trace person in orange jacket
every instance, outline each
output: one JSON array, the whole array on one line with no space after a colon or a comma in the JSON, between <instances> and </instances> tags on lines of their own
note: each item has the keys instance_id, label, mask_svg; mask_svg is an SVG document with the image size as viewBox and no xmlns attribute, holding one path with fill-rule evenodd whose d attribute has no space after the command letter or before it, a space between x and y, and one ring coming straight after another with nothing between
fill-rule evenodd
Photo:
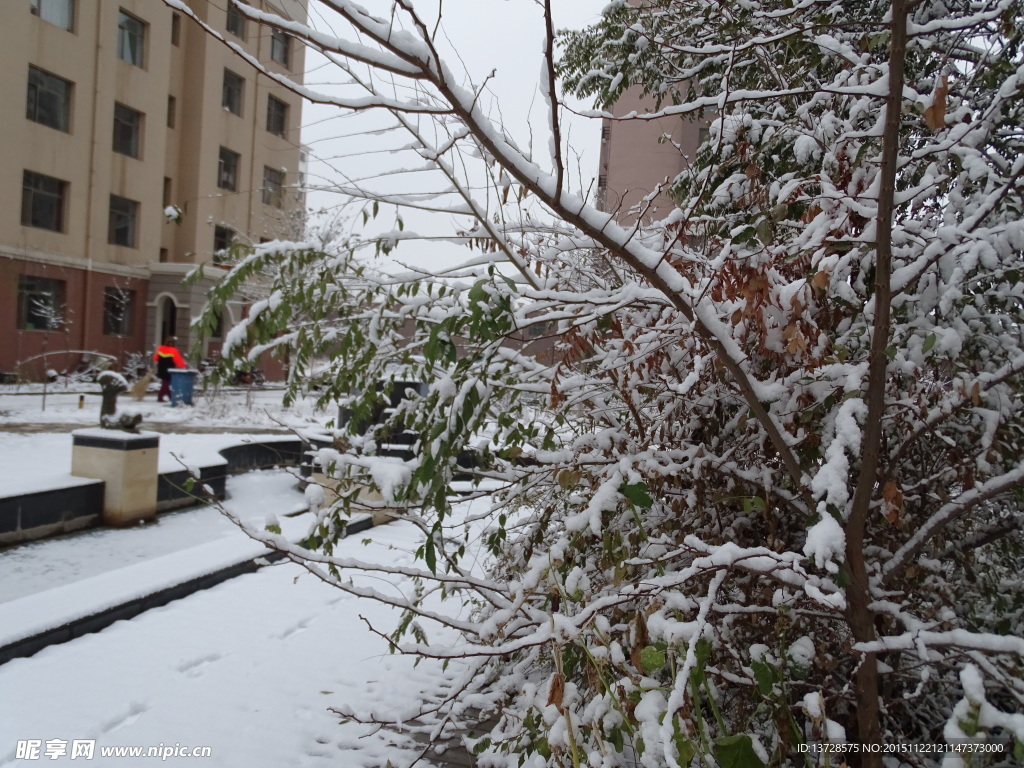
<instances>
[{"instance_id":1,"label":"person in orange jacket","mask_svg":"<svg viewBox=\"0 0 1024 768\"><path fill-rule=\"evenodd\" d=\"M169 397L171 379L170 370L177 368L186 368L187 364L179 351L174 345L177 337L167 336L164 340L162 345L156 349L153 358L157 365L157 375L161 381L161 385L158 395L158 402L163 402L165 397Z\"/></svg>"}]
</instances>

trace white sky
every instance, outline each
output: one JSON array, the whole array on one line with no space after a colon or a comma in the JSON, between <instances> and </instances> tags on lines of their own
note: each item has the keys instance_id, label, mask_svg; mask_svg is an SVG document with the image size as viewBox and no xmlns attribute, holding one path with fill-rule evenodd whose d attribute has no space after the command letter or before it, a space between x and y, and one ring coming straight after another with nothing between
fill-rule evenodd
<instances>
[{"instance_id":1,"label":"white sky","mask_svg":"<svg viewBox=\"0 0 1024 768\"><path fill-rule=\"evenodd\" d=\"M547 108L538 93L538 82L542 69L543 8L534 0L443 0L443 29L456 56L447 61L453 72L466 72L469 80L477 85L493 72L488 95L494 110L499 110L507 129L523 147L533 142L537 159L547 158ZM365 132L387 125L386 118L373 114L348 115L335 108L306 103L303 115L303 143L311 149L310 184L328 187L342 179L368 179L399 162L408 165L415 159L407 155L399 161L392 147L408 142L406 135L366 136ZM574 184L588 185L597 174L600 131L599 121L580 118L562 110L563 132L572 151L581 157ZM468 250L444 243L414 244L403 244L396 255L400 261L435 267L458 263L471 255ZM607 0L559 0L555 8L557 28L579 28L595 22ZM340 91L343 74L317 53L308 50L306 83L319 91ZM469 221L435 216L430 222L422 215L403 213L406 229L437 235L450 234ZM337 210L345 199L326 191L313 191L309 197L309 207ZM390 191L411 191L417 181L429 187L422 175L376 180L377 188L390 182ZM436 20L438 0L422 0L415 5L425 17ZM331 18L317 15L317 3L312 3L310 22L321 29L330 30ZM391 230L394 221L392 212L382 212L376 231ZM390 4L384 0L369 0L367 7L384 12ZM345 35L344 26L335 26L334 33Z\"/></svg>"}]
</instances>

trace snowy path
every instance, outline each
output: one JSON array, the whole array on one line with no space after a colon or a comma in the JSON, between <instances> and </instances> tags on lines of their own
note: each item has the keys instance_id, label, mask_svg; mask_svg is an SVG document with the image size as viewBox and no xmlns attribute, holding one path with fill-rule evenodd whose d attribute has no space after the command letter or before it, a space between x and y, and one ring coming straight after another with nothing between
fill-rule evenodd
<instances>
[{"instance_id":1,"label":"snowy path","mask_svg":"<svg viewBox=\"0 0 1024 768\"><path fill-rule=\"evenodd\" d=\"M174 745L211 746L212 756L202 760L170 757L166 763L247 768L290 766L382 766L388 760L408 764L418 751L410 740L397 747L390 735L352 723L342 724L326 707L350 703L393 716L412 708L440 684L440 666L388 655L384 642L368 633L360 615L389 631L398 620L394 612L378 604L361 602L317 581L293 564L280 564L234 580L85 637L0 666L0 766L26 764L15 757L17 740L96 740L96 760L101 747ZM372 544L356 536L340 545L350 554L411 562L409 525L394 524L375 529ZM401 590L409 585L390 586L374 580L377 589Z\"/></svg>"}]
</instances>

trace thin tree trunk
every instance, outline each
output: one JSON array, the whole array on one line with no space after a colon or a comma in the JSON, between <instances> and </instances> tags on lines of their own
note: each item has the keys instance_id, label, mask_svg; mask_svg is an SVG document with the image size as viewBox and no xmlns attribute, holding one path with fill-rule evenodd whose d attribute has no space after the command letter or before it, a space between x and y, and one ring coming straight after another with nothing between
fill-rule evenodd
<instances>
[{"instance_id":1,"label":"thin tree trunk","mask_svg":"<svg viewBox=\"0 0 1024 768\"><path fill-rule=\"evenodd\" d=\"M868 375L867 414L862 443L862 462L852 505L846 527L846 561L850 571L851 583L847 589L847 620L856 642L869 642L876 638L864 549L866 529L881 463L882 431L886 394L891 305L892 235L907 38L908 0L893 0L888 89L885 120L883 130L876 224L876 248L874 313ZM882 737L878 671L875 655L866 653L857 671L856 692L858 739L861 744L881 744ZM882 755L861 754L860 764L866 768L882 768Z\"/></svg>"}]
</instances>

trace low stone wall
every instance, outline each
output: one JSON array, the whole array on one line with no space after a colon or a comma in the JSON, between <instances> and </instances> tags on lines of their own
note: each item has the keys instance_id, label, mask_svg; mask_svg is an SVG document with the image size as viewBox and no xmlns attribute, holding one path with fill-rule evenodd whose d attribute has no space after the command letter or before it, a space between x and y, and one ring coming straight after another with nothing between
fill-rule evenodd
<instances>
[{"instance_id":1,"label":"low stone wall","mask_svg":"<svg viewBox=\"0 0 1024 768\"><path fill-rule=\"evenodd\" d=\"M9 545L66 533L99 524L104 506L104 481L73 478L76 482L65 487L54 488L32 493L0 497L0 546ZM299 438L277 441L241 443L221 450L222 462L198 467L200 473L199 484L208 486L218 499L226 497L226 480L228 476L254 470L282 466L301 467L302 476L308 476L309 471L306 453L311 447ZM159 473L157 487L157 511L161 512L201 503L199 488L190 487L188 470Z\"/></svg>"},{"instance_id":2,"label":"low stone wall","mask_svg":"<svg viewBox=\"0 0 1024 768\"><path fill-rule=\"evenodd\" d=\"M101 517L104 501L104 481L71 478L77 481L73 485L10 496L0 496L0 545L12 544L70 532L97 524Z\"/></svg>"}]
</instances>

